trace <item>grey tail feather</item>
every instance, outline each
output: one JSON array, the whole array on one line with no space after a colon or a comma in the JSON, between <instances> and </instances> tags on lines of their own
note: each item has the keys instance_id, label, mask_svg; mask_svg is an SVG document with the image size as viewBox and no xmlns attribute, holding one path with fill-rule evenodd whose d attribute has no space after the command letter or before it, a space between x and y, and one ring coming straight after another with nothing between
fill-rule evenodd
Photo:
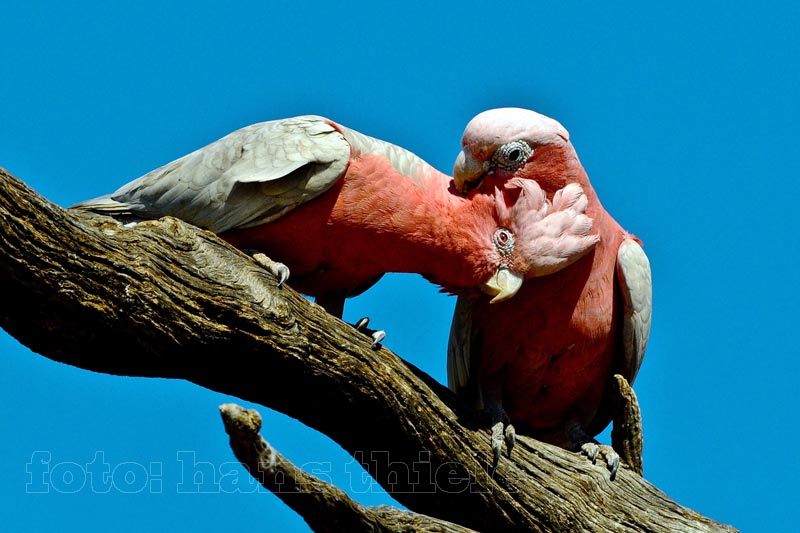
<instances>
[{"instance_id":1,"label":"grey tail feather","mask_svg":"<svg viewBox=\"0 0 800 533\"><path fill-rule=\"evenodd\" d=\"M112 217L125 225L135 225L149 218L135 213L129 204L113 200L110 195L105 195L100 197L80 202L69 207L69 209L76 209L95 213Z\"/></svg>"},{"instance_id":2,"label":"grey tail feather","mask_svg":"<svg viewBox=\"0 0 800 533\"><path fill-rule=\"evenodd\" d=\"M115 216L118 215L129 215L133 214L128 204L113 200L110 195L107 195L79 202L69 207L71 209L77 209Z\"/></svg>"}]
</instances>

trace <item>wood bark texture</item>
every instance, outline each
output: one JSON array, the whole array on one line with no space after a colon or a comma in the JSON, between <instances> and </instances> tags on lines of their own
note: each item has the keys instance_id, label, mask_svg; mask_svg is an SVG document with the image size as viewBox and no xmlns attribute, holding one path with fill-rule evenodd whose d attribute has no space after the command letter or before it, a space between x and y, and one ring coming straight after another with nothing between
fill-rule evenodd
<instances>
[{"instance_id":1,"label":"wood bark texture","mask_svg":"<svg viewBox=\"0 0 800 533\"><path fill-rule=\"evenodd\" d=\"M386 349L370 350L370 340L287 287L277 288L276 279L252 260L213 235L170 217L127 228L108 218L65 210L47 201L0 168L0 326L32 350L54 360L90 370L120 375L178 378L283 412L328 435L351 453L384 488L409 509L421 515L420 528L433 517L481 531L735 531L674 502L632 470L623 467L613 483L605 466L564 450L520 436L511 459L503 457L493 477L486 471L491 457L488 430L445 387Z\"/></svg>"},{"instance_id":2,"label":"wood bark texture","mask_svg":"<svg viewBox=\"0 0 800 533\"><path fill-rule=\"evenodd\" d=\"M235 455L253 476L266 488L272 491L285 503L301 515L314 530L320 533L337 533L345 531L369 531L393 533L399 531L465 533L473 530L416 513L387 506L366 507L353 500L342 490L299 469L268 444L260 434L262 419L256 410L249 410L234 404L225 404L219 407L225 428L229 435L231 447Z\"/></svg>"}]
</instances>

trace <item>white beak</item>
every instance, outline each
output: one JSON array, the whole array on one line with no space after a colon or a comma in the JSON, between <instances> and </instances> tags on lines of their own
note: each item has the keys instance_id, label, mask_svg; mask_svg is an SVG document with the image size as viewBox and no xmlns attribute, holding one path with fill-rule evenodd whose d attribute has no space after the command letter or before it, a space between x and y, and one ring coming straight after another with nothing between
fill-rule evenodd
<instances>
[{"instance_id":1,"label":"white beak","mask_svg":"<svg viewBox=\"0 0 800 533\"><path fill-rule=\"evenodd\" d=\"M463 193L465 192L466 185L479 179L484 173L483 165L473 157L471 153L467 148L463 148L457 157L453 171L454 184L457 191Z\"/></svg>"},{"instance_id":2,"label":"white beak","mask_svg":"<svg viewBox=\"0 0 800 533\"><path fill-rule=\"evenodd\" d=\"M481 290L485 293L493 297L490 303L497 303L508 299L514 296L521 287L524 280L523 276L511 271L504 267L500 267L497 271L490 279L481 285Z\"/></svg>"}]
</instances>

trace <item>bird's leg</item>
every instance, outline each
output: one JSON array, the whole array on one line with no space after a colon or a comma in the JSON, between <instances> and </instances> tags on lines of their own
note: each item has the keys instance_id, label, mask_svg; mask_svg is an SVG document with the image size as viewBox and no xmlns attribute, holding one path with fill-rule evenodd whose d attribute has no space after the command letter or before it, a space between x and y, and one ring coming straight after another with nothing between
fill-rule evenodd
<instances>
[{"instance_id":1,"label":"bird's leg","mask_svg":"<svg viewBox=\"0 0 800 533\"><path fill-rule=\"evenodd\" d=\"M320 295L315 298L315 302L326 310L330 314L342 319L345 297L342 293L328 293L324 295ZM386 334L384 330L375 330L368 328L369 321L369 317L363 317L354 324L355 329L365 335L372 339L371 349L378 350L381 346L380 342L385 338Z\"/></svg>"},{"instance_id":2,"label":"bird's leg","mask_svg":"<svg viewBox=\"0 0 800 533\"><path fill-rule=\"evenodd\" d=\"M505 443L508 457L510 458L516 439L516 435L514 427L510 424L510 420L503 408L499 399L499 394L490 394L486 401L486 410L490 418L491 436L491 447L493 455L491 473L494 473L499 463L500 458L502 454L503 443Z\"/></svg>"},{"instance_id":3,"label":"bird's leg","mask_svg":"<svg viewBox=\"0 0 800 533\"><path fill-rule=\"evenodd\" d=\"M266 270L270 272L278 278L278 287L281 288L289 278L290 272L288 267L282 263L278 262L272 260L263 253L252 250L246 250L245 252L249 254L256 262Z\"/></svg>"},{"instance_id":4,"label":"bird's leg","mask_svg":"<svg viewBox=\"0 0 800 533\"><path fill-rule=\"evenodd\" d=\"M610 472L610 479L614 481L620 465L620 457L616 451L610 446L598 443L595 439L589 436L578 422L573 422L567 426L566 431L568 437L570 441L570 448L574 451L580 451L581 455L586 455L595 465L598 456L603 458Z\"/></svg>"},{"instance_id":5,"label":"bird's leg","mask_svg":"<svg viewBox=\"0 0 800 533\"><path fill-rule=\"evenodd\" d=\"M315 298L315 302L328 312L328 313L341 319L343 314L345 296L337 292L330 292L325 294L316 296Z\"/></svg>"}]
</instances>

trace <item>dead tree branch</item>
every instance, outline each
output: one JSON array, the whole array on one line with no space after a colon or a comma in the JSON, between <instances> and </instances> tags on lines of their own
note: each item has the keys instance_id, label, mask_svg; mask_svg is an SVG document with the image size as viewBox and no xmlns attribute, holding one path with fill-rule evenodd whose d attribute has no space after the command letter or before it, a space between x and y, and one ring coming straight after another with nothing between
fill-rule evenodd
<instances>
[{"instance_id":1,"label":"dead tree branch","mask_svg":"<svg viewBox=\"0 0 800 533\"><path fill-rule=\"evenodd\" d=\"M641 412L635 393L625 378L620 375L615 375L612 388L615 395L615 404L612 432L612 445L620 454L622 461L638 474L643 476L643 436L641 424Z\"/></svg>"},{"instance_id":2,"label":"dead tree branch","mask_svg":"<svg viewBox=\"0 0 800 533\"><path fill-rule=\"evenodd\" d=\"M0 307L0 326L31 349L54 360L103 373L188 379L199 385L282 411L327 434L350 452L387 491L413 511L483 531L736 531L677 504L631 470L621 470L615 482L609 482L607 469L574 454L521 437L511 460L503 459L493 478L488 476L489 437L446 388L386 349L371 351L368 339L287 288L277 289L275 279L247 257L209 233L170 218L126 228L106 218L66 211L46 201L0 168Z\"/></svg>"},{"instance_id":3,"label":"dead tree branch","mask_svg":"<svg viewBox=\"0 0 800 533\"><path fill-rule=\"evenodd\" d=\"M259 434L262 422L260 414L254 410L247 410L235 404L224 404L220 409L225 428L230 437L231 447L235 455L256 479L304 518L314 531L336 533L343 531L356 532L364 531L393 533L397 531L404 531L454 533L474 531L460 526L422 515L386 506L374 507L365 507L351 499L344 491L305 472L295 466L267 443Z\"/></svg>"}]
</instances>

